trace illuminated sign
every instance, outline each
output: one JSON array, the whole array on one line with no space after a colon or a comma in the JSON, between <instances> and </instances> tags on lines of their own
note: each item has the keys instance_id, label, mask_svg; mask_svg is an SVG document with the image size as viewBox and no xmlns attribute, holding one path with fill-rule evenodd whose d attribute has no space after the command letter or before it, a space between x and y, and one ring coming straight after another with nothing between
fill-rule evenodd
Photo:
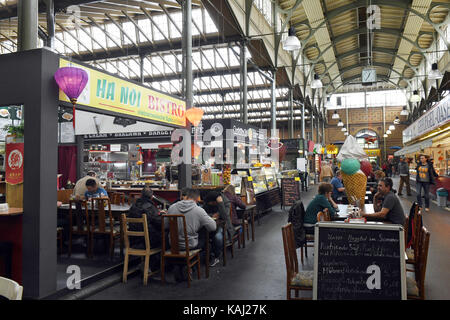
<instances>
[{"instance_id":1,"label":"illuminated sign","mask_svg":"<svg viewBox=\"0 0 450 320\"><path fill-rule=\"evenodd\" d=\"M89 107L135 117L144 120L151 120L161 123L181 127L186 126L186 105L185 101L170 96L150 89L146 87L112 76L106 73L77 64L64 59L60 59L60 67L71 66L75 66L83 69L88 73L89 77L88 83L79 98L77 103ZM59 98L62 101L70 102L66 95L60 89Z\"/></svg>"}]
</instances>

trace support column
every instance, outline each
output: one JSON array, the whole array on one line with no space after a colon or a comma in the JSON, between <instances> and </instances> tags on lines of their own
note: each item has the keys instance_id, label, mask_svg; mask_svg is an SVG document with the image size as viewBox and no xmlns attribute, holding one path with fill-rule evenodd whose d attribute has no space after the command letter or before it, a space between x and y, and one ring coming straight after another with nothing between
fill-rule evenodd
<instances>
[{"instance_id":1,"label":"support column","mask_svg":"<svg viewBox=\"0 0 450 320\"><path fill-rule=\"evenodd\" d=\"M84 140L84 136L80 135L76 135L78 136L75 136L77 149L77 160L76 158L77 164L77 180L81 179L83 176L83 160Z\"/></svg>"},{"instance_id":2,"label":"support column","mask_svg":"<svg viewBox=\"0 0 450 320\"><path fill-rule=\"evenodd\" d=\"M289 127L288 125L289 138L292 139L294 138L294 121L293 102L293 87L290 87L289 90L288 95L289 93Z\"/></svg>"},{"instance_id":3,"label":"support column","mask_svg":"<svg viewBox=\"0 0 450 320\"><path fill-rule=\"evenodd\" d=\"M310 117L311 121L311 140L314 141L314 113L311 109Z\"/></svg>"},{"instance_id":4,"label":"support column","mask_svg":"<svg viewBox=\"0 0 450 320\"><path fill-rule=\"evenodd\" d=\"M303 101L302 103L302 117L301 124L302 136L301 136L304 141L306 140L305 127L305 105Z\"/></svg>"},{"instance_id":5,"label":"support column","mask_svg":"<svg viewBox=\"0 0 450 320\"><path fill-rule=\"evenodd\" d=\"M322 123L322 144L324 145L326 144L325 137L325 118L324 121Z\"/></svg>"},{"instance_id":6,"label":"support column","mask_svg":"<svg viewBox=\"0 0 450 320\"><path fill-rule=\"evenodd\" d=\"M273 82L272 80L271 93L271 97L272 101L271 102L271 135L272 137L276 129L276 70L274 70L272 74Z\"/></svg>"},{"instance_id":7,"label":"support column","mask_svg":"<svg viewBox=\"0 0 450 320\"><path fill-rule=\"evenodd\" d=\"M225 94L223 94L221 95L222 99L222 120L225 116Z\"/></svg>"},{"instance_id":8,"label":"support column","mask_svg":"<svg viewBox=\"0 0 450 320\"><path fill-rule=\"evenodd\" d=\"M184 0L182 9L183 21L183 50L182 57L183 55L184 68L183 72L184 76L184 90L186 102L186 109L192 108L193 102L193 88L192 65L192 0ZM185 163L178 166L178 185L179 189L192 186L192 165L190 160L189 163ZM191 159L191 143L185 143L184 151L188 153L190 159ZM187 123L186 128L189 132L189 137L190 135L191 127L189 123Z\"/></svg>"},{"instance_id":9,"label":"support column","mask_svg":"<svg viewBox=\"0 0 450 320\"><path fill-rule=\"evenodd\" d=\"M140 64L140 80L143 85L145 81L144 72L144 56L141 55L139 58Z\"/></svg>"},{"instance_id":10,"label":"support column","mask_svg":"<svg viewBox=\"0 0 450 320\"><path fill-rule=\"evenodd\" d=\"M55 36L55 21L54 4L54 0L47 0L45 1L46 5L46 10L47 26L47 30L48 36L46 45L51 48L54 48Z\"/></svg>"},{"instance_id":11,"label":"support column","mask_svg":"<svg viewBox=\"0 0 450 320\"><path fill-rule=\"evenodd\" d=\"M320 143L321 141L319 134L320 133L319 129L320 125L320 116L318 116L317 119L316 131L317 143Z\"/></svg>"},{"instance_id":12,"label":"support column","mask_svg":"<svg viewBox=\"0 0 450 320\"><path fill-rule=\"evenodd\" d=\"M245 53L246 45L245 47L245 42L241 42L240 47L240 77L241 87L240 85L241 91L241 120L244 124L248 122L248 109L247 86L247 61Z\"/></svg>"},{"instance_id":13,"label":"support column","mask_svg":"<svg viewBox=\"0 0 450 320\"><path fill-rule=\"evenodd\" d=\"M38 1L34 0L22 0L17 3L18 13L18 51L22 51L34 49L38 48Z\"/></svg>"}]
</instances>

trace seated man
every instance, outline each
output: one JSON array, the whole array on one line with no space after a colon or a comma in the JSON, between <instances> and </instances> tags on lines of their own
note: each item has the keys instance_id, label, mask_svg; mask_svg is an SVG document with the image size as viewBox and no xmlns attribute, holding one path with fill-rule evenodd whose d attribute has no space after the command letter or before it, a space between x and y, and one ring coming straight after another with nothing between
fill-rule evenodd
<instances>
[{"instance_id":1,"label":"seated man","mask_svg":"<svg viewBox=\"0 0 450 320\"><path fill-rule=\"evenodd\" d=\"M317 221L317 216L318 212L323 211L327 208L329 212L331 219L333 219L335 215L335 211L338 207L336 203L331 198L333 187L330 183L320 183L318 189L318 193L313 200L309 203L305 213L304 222L305 229L307 234L314 234L314 226Z\"/></svg>"},{"instance_id":2,"label":"seated man","mask_svg":"<svg viewBox=\"0 0 450 320\"><path fill-rule=\"evenodd\" d=\"M186 195L186 199L177 202L171 205L168 210L168 214L185 214L188 241L190 250L198 248L205 249L205 243L199 239L199 232L201 228L205 227L207 231L211 232L216 230L217 226L215 221L207 214L205 210L197 205L197 203L200 199L200 194L199 190L193 189L189 189ZM183 231L183 227L179 222L179 246L181 250L185 249L185 245Z\"/></svg>"},{"instance_id":3,"label":"seated man","mask_svg":"<svg viewBox=\"0 0 450 320\"><path fill-rule=\"evenodd\" d=\"M153 192L149 186L145 186L141 192L141 197L137 199L132 205L129 210L128 217L133 218L141 218L144 213L147 218L148 230L151 248L159 248L161 245L161 213L154 205L152 200L153 196ZM137 244L136 241L141 242L137 245L141 245L143 249L145 247L144 238L142 237L130 237L130 242L132 242L132 245ZM142 224L130 224L130 231L142 231Z\"/></svg>"},{"instance_id":4,"label":"seated man","mask_svg":"<svg viewBox=\"0 0 450 320\"><path fill-rule=\"evenodd\" d=\"M96 178L96 173L93 171L89 171L86 176L78 180L75 185L73 192L73 194L76 200L80 200L83 199L87 190L86 183L86 181L90 179L94 179L96 181L97 185L100 185L100 181Z\"/></svg>"},{"instance_id":5,"label":"seated man","mask_svg":"<svg viewBox=\"0 0 450 320\"><path fill-rule=\"evenodd\" d=\"M342 175L340 170L337 170L335 176L331 181L332 187L333 185L332 197L333 201L337 202L342 200L342 196L343 197L346 195L344 194L345 188L342 182Z\"/></svg>"},{"instance_id":6,"label":"seated man","mask_svg":"<svg viewBox=\"0 0 450 320\"><path fill-rule=\"evenodd\" d=\"M234 227L231 221L230 210L231 204L229 200L226 196L219 192L215 191L211 191L205 196L204 203L205 203L203 207L208 214L216 218L221 218L225 223L227 231L227 238L230 242L233 235L234 237L235 231ZM214 255L214 259L211 264L211 266L215 266L220 261L219 258L221 256L223 247L223 231L222 227L218 227L213 239L212 247Z\"/></svg>"},{"instance_id":7,"label":"seated man","mask_svg":"<svg viewBox=\"0 0 450 320\"><path fill-rule=\"evenodd\" d=\"M378 191L374 197L374 205L375 213L372 214L362 213L362 216L371 219L382 219L397 224L404 225L405 221L405 215L401 204L399 199L392 190L393 182L391 178L384 178L379 181L378 186ZM381 205L379 205L378 199L384 197Z\"/></svg>"},{"instance_id":8,"label":"seated man","mask_svg":"<svg viewBox=\"0 0 450 320\"><path fill-rule=\"evenodd\" d=\"M87 180L85 184L87 189L87 190L84 195L85 199L88 200L92 198L108 197L108 195L107 191L98 185L96 180L91 178Z\"/></svg>"}]
</instances>

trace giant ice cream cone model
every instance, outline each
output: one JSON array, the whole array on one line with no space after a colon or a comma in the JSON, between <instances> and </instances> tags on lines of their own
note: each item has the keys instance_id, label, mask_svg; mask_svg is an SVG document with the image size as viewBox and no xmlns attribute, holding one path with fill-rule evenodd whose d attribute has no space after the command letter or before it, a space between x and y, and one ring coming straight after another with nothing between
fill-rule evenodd
<instances>
[{"instance_id":1,"label":"giant ice cream cone model","mask_svg":"<svg viewBox=\"0 0 450 320\"><path fill-rule=\"evenodd\" d=\"M364 202L366 190L367 176L360 170L355 173L351 175L348 175L342 172L343 181L345 188L345 192L346 192L349 203L354 204L356 202L352 199L361 199L360 202L361 206Z\"/></svg>"},{"instance_id":2,"label":"giant ice cream cone model","mask_svg":"<svg viewBox=\"0 0 450 320\"><path fill-rule=\"evenodd\" d=\"M345 141L336 159L341 162L341 169L343 180L343 182L349 203L354 204L358 199L360 207L364 204L367 181L367 177L361 169L360 171L361 166L360 161L368 160L365 152L353 136L349 135Z\"/></svg>"}]
</instances>

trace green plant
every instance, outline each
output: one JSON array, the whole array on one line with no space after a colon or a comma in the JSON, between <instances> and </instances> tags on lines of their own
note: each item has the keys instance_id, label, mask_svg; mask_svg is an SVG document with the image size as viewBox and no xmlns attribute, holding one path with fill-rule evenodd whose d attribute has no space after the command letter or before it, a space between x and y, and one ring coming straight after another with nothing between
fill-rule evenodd
<instances>
[{"instance_id":1,"label":"green plant","mask_svg":"<svg viewBox=\"0 0 450 320\"><path fill-rule=\"evenodd\" d=\"M24 135L24 124L23 122L16 126L9 124L5 125L3 129L11 135L12 135L18 138L22 138Z\"/></svg>"}]
</instances>

